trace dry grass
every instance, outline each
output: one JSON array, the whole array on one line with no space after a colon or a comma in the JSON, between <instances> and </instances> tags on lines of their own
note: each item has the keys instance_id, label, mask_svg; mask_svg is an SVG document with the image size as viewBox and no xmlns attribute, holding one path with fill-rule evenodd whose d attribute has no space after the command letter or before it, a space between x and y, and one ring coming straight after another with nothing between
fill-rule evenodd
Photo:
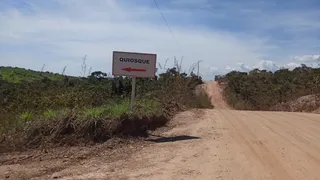
<instances>
[{"instance_id":1,"label":"dry grass","mask_svg":"<svg viewBox=\"0 0 320 180\"><path fill-rule=\"evenodd\" d=\"M61 110L58 111L50 110L45 111L42 116L34 116L30 113L23 113L17 121L19 124L14 131L10 131L2 135L3 138L0 147L0 152L16 150L27 148L36 148L40 146L61 145L65 144L74 145L81 143L102 142L114 137L146 136L148 130L153 130L158 127L165 125L170 118L170 113L168 113L163 109L161 104L152 100L143 99L136 103L134 114L130 114L129 109L129 104L127 101L123 101L117 104L103 105L105 106L83 109Z\"/></svg>"},{"instance_id":2,"label":"dry grass","mask_svg":"<svg viewBox=\"0 0 320 180\"><path fill-rule=\"evenodd\" d=\"M163 126L179 111L197 107L203 108L211 107L210 101L205 93L195 94L195 87L202 82L201 78L180 73L181 67L181 62L176 68L170 69L165 73L159 74L159 79L138 79L137 84L137 99L133 114L129 112L130 105L129 101L130 97L130 79L106 79L98 80L93 77L71 80L66 77L63 81L48 81L32 82L17 84L12 84L8 83L4 86L0 86L0 96L9 100L5 102L0 102L0 107L7 108L6 112L0 115L0 125L0 148L0 152L42 147L47 147L63 145L72 145L103 142L114 137L142 137L147 136L147 131ZM119 87L121 82L124 88Z\"/></svg>"},{"instance_id":3,"label":"dry grass","mask_svg":"<svg viewBox=\"0 0 320 180\"><path fill-rule=\"evenodd\" d=\"M211 96L210 98L208 94L207 93L207 92L202 85L198 85L200 86L197 86L195 91L196 97L196 101L198 109L199 108L214 108L214 104L213 106L211 102Z\"/></svg>"}]
</instances>

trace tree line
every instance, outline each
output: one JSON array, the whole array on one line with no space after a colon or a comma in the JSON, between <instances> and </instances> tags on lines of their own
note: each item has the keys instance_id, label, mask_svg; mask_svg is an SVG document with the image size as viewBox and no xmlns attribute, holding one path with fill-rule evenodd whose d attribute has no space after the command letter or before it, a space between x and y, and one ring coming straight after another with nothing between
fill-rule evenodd
<instances>
[{"instance_id":1,"label":"tree line","mask_svg":"<svg viewBox=\"0 0 320 180\"><path fill-rule=\"evenodd\" d=\"M255 69L249 72L245 72L233 71L223 76L216 76L215 78L221 85L224 89L224 94L227 101L233 108L237 109L260 110L267 110L280 103L284 103L295 100L302 96L311 95L315 95L316 101L319 107L320 101L320 68L312 68L303 64L299 67L292 70L286 69L281 69L274 72L263 70Z\"/></svg>"}]
</instances>

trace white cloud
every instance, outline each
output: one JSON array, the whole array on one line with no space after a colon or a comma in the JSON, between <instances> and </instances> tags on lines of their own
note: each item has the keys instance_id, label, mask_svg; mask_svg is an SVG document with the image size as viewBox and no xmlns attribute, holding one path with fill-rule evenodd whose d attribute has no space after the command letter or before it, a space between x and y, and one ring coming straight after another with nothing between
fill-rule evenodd
<instances>
[{"instance_id":1,"label":"white cloud","mask_svg":"<svg viewBox=\"0 0 320 180\"><path fill-rule=\"evenodd\" d=\"M304 55L302 56L294 56L296 57L292 58L301 64L304 64L308 66L313 67L315 68L320 67L320 55Z\"/></svg>"},{"instance_id":2,"label":"white cloud","mask_svg":"<svg viewBox=\"0 0 320 180\"><path fill-rule=\"evenodd\" d=\"M295 63L291 62L293 63L289 63L283 66L285 68L289 68L287 69L292 70L296 68L296 67L300 67L301 65L302 64Z\"/></svg>"},{"instance_id":3,"label":"white cloud","mask_svg":"<svg viewBox=\"0 0 320 180\"><path fill-rule=\"evenodd\" d=\"M20 49L29 58L23 58L26 63L20 63L22 57L14 53L6 51L0 51L2 65L14 65L26 64L26 68L37 68L43 64L55 64L47 67L54 71L58 72L67 64L73 67L79 66L82 62L82 58L86 53L88 56L87 63L95 70L100 69L104 71L111 71L111 55L113 50L117 50L158 53L158 61L163 62L165 59L170 58L169 65L173 63L173 56L179 57L184 56L184 69L188 69L190 65L199 60L203 60L206 66L213 66L222 67L228 64L234 64L240 61L253 62L261 57L265 44L265 40L254 36L238 36L233 34L199 27L187 28L172 25L172 28L181 47L177 44L165 25L163 21L151 22L153 21L137 21L141 16L149 13L150 19L158 18L161 16L144 7L131 6L129 10L127 6L121 6L115 1L104 1L103 7L96 1L92 2L86 1L58 1L65 11L57 13L43 10L35 4L33 4L36 15L26 15L15 9L10 9L0 14L0 20L2 24L0 36L0 43L6 46L13 46ZM69 67L66 72L73 75L79 75L79 69Z\"/></svg>"},{"instance_id":4,"label":"white cloud","mask_svg":"<svg viewBox=\"0 0 320 180\"><path fill-rule=\"evenodd\" d=\"M279 69L279 67L275 62L266 60L262 60L257 64L252 67L262 70L273 71L275 71Z\"/></svg>"},{"instance_id":5,"label":"white cloud","mask_svg":"<svg viewBox=\"0 0 320 180\"><path fill-rule=\"evenodd\" d=\"M197 8L212 8L208 0L195 1L191 0L186 1L176 0L171 2L177 6L163 8L164 13L168 20L177 40L181 47L175 41L155 7L137 5L130 1L108 0L93 1L81 0L70 0L66 1L60 0L53 1L47 0L55 5L49 6L41 1L33 1L30 7L33 13L26 13L22 10L7 5L5 10L0 10L0 51L1 65L20 66L37 70L41 68L42 64L46 64L46 70L61 72L63 67L67 66L67 74L80 75L82 58L87 53L87 66L92 66L94 70L111 71L111 61L112 51L116 50L157 53L159 62L163 63L169 58L168 67L173 65L174 55L178 58L184 56L183 69L187 71L192 64L199 60L203 60L200 66L200 74L208 79L212 78L217 74L224 74L231 70L248 71L255 67L270 70L274 70L280 67L279 62L265 61L258 61L265 58L267 54L279 49L279 46L271 44L269 37L243 32L231 32L220 29L191 24L182 24L178 22L190 19L196 21L198 17L192 11L181 8L198 4ZM222 15L220 11L214 11L214 13L208 14L216 17ZM252 13L249 7L246 12ZM231 11L236 7L233 3ZM215 10L219 4L215 3ZM290 21L293 25L297 23ZM226 3L223 7L228 7ZM291 67L293 64L287 65Z\"/></svg>"},{"instance_id":6,"label":"white cloud","mask_svg":"<svg viewBox=\"0 0 320 180\"><path fill-rule=\"evenodd\" d=\"M301 63L305 62L309 63L312 62L310 63L320 62L320 55L305 55L301 56L295 56L294 59L295 60L303 62Z\"/></svg>"},{"instance_id":7,"label":"white cloud","mask_svg":"<svg viewBox=\"0 0 320 180\"><path fill-rule=\"evenodd\" d=\"M247 65L244 64L244 63L240 63L238 64L239 66L239 71L244 71L242 72L250 71L251 68Z\"/></svg>"},{"instance_id":8,"label":"white cloud","mask_svg":"<svg viewBox=\"0 0 320 180\"><path fill-rule=\"evenodd\" d=\"M209 79L215 76L216 75L222 75L226 74L231 71L249 72L250 71L254 69L264 70L271 71L273 72L282 68L286 68L290 70L292 70L296 68L301 66L301 62L300 64L296 62L292 62L285 64L277 64L276 62L265 60L261 60L260 62L256 64L251 66L243 63L238 63L234 66L225 66L227 67L221 69L214 67L210 67L206 68L201 75L203 75L205 79ZM320 66L320 64L306 64L310 67L319 68Z\"/></svg>"}]
</instances>

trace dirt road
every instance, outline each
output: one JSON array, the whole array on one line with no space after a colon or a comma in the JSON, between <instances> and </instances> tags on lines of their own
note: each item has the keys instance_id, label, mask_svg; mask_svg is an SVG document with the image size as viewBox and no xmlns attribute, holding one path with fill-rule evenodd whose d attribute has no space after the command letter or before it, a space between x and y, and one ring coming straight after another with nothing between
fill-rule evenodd
<instances>
[{"instance_id":1,"label":"dirt road","mask_svg":"<svg viewBox=\"0 0 320 180\"><path fill-rule=\"evenodd\" d=\"M247 180L313 180L320 179L320 115L315 114L272 112L255 112L230 110L220 101L214 110L195 110L182 113L175 117L173 122L174 128L162 133L160 137L154 137L152 141L130 155L112 162L108 162L101 156L86 160L79 164L74 164L58 170L52 174L41 176L37 179L53 178L58 179L84 179L135 180ZM219 102L222 98L218 92L211 100ZM2 166L0 170L6 167Z\"/></svg>"},{"instance_id":2,"label":"dirt road","mask_svg":"<svg viewBox=\"0 0 320 180\"><path fill-rule=\"evenodd\" d=\"M54 176L63 179L95 179L126 180L132 179L137 180L216 180L264 180L268 179L281 180L311 180L320 179L320 120L319 115L291 113L257 112L248 112L228 110L207 110L201 111L202 115L197 117L195 112L184 112L175 118L176 127L161 135L171 138L157 138L155 144L150 144L136 152L127 159L121 159L115 162L104 162L103 157L91 159L81 164L75 164L55 173ZM38 178L53 177L51 175Z\"/></svg>"}]
</instances>

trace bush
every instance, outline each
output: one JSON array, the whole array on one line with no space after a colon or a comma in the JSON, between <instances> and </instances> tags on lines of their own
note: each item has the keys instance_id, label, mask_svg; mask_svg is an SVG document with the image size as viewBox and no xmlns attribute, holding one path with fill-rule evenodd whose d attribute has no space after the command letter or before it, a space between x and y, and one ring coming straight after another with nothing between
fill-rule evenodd
<instances>
[{"instance_id":1,"label":"bush","mask_svg":"<svg viewBox=\"0 0 320 180\"><path fill-rule=\"evenodd\" d=\"M320 73L320 68L312 68L302 65L302 67L298 67L291 71L287 69L283 69L273 72L262 71L257 69L253 70L248 73L233 71L224 76L216 76L217 81L225 86L224 91L228 104L235 109L250 110L269 110L275 105L295 100L301 96L312 95L316 95L316 98L320 93L320 85L319 81Z\"/></svg>"},{"instance_id":2,"label":"bush","mask_svg":"<svg viewBox=\"0 0 320 180\"><path fill-rule=\"evenodd\" d=\"M35 147L46 144L73 144L91 142L99 142L107 140L115 136L119 136L123 137L128 136L146 135L148 130L153 130L158 127L165 125L170 118L179 111L190 108L201 107L205 107L210 105L209 100L205 101L206 95L202 94L197 96L195 92L196 87L203 83L200 77L177 72L176 68L172 68L154 78L137 78L136 100L133 113L130 112L131 78L125 78L121 77L109 78L106 73L98 72L93 72L88 78L80 78L64 76L54 79L56 75L48 73L45 77L41 78L33 74L32 81L23 75L29 73L20 73L19 77L19 81L5 81L0 86L0 103L0 126L5 127L6 131L0 129L2 133L0 136L6 139L0 146L1 151L16 149L24 147ZM21 114L21 117L11 116L14 114ZM13 73L11 79L17 79Z\"/></svg>"}]
</instances>

